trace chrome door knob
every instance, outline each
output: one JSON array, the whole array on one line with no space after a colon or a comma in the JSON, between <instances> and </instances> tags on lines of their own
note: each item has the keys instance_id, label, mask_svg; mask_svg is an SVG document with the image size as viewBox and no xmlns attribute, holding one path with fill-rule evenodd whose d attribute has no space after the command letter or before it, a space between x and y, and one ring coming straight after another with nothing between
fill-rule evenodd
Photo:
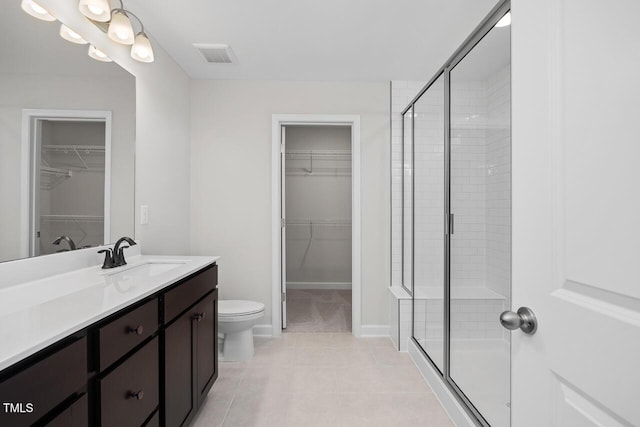
<instances>
[{"instance_id":1,"label":"chrome door knob","mask_svg":"<svg viewBox=\"0 0 640 427\"><path fill-rule=\"evenodd\" d=\"M500 318L500 322L505 329L514 330L520 328L525 334L534 334L537 329L537 320L532 310L527 307L520 307L517 312L509 311L501 312Z\"/></svg>"}]
</instances>

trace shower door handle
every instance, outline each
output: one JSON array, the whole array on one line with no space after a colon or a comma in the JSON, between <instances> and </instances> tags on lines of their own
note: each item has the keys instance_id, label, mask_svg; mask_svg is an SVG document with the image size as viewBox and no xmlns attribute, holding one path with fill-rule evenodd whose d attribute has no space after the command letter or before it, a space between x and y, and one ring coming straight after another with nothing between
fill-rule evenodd
<instances>
[{"instance_id":1,"label":"shower door handle","mask_svg":"<svg viewBox=\"0 0 640 427\"><path fill-rule=\"evenodd\" d=\"M500 316L500 322L505 329L514 330L520 328L525 334L529 334L531 335L535 333L537 329L537 320L532 310L527 307L520 307L517 312L509 311L504 311Z\"/></svg>"}]
</instances>

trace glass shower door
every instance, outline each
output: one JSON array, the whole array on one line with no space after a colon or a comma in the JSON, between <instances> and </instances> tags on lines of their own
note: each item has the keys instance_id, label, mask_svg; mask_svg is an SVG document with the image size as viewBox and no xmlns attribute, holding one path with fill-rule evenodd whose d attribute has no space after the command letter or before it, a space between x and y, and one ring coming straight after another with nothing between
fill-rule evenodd
<instances>
[{"instance_id":1,"label":"glass shower door","mask_svg":"<svg viewBox=\"0 0 640 427\"><path fill-rule=\"evenodd\" d=\"M414 305L413 336L439 370L444 373L444 293L445 229L444 225L445 201L445 152L444 117L445 107L444 74L441 74L416 101L413 108L414 114L414 198L413 202L414 256L413 260L414 270Z\"/></svg>"},{"instance_id":2,"label":"glass shower door","mask_svg":"<svg viewBox=\"0 0 640 427\"><path fill-rule=\"evenodd\" d=\"M509 306L511 283L511 217L510 30L509 26L496 26L450 71L450 183L450 210L453 215L453 227L450 236L450 352L450 381L492 427L510 426L510 335L499 323L499 314Z\"/></svg>"},{"instance_id":3,"label":"glass shower door","mask_svg":"<svg viewBox=\"0 0 640 427\"><path fill-rule=\"evenodd\" d=\"M413 107L403 115L403 149L402 153L403 163L403 224L402 228L403 232L402 265L402 286L406 288L409 293L413 293L413 269L412 265L413 257L413 207L413 163L412 159L413 153Z\"/></svg>"}]
</instances>

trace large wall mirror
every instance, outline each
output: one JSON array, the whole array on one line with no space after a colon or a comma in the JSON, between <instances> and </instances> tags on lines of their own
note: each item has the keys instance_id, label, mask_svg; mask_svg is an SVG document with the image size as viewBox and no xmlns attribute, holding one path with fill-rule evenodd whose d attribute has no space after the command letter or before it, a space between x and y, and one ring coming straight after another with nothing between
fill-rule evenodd
<instances>
[{"instance_id":1,"label":"large wall mirror","mask_svg":"<svg viewBox=\"0 0 640 427\"><path fill-rule=\"evenodd\" d=\"M135 94L135 78L116 64L96 61L87 55L89 45L71 43L60 37L60 21L46 22L34 18L21 11L19 2L11 2L0 15L2 34L0 40L0 176L0 262L99 245L115 241L119 236L134 236Z\"/></svg>"}]
</instances>

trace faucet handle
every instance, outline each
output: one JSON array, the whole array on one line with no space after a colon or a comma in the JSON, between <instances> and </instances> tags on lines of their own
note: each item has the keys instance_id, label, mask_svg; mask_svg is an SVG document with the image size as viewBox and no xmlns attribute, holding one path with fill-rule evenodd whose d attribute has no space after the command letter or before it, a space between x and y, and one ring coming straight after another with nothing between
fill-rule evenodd
<instances>
[{"instance_id":1,"label":"faucet handle","mask_svg":"<svg viewBox=\"0 0 640 427\"><path fill-rule=\"evenodd\" d=\"M122 246L119 250L117 255L118 263L119 267L121 265L126 265L127 263L125 259L124 253L124 249L131 247L129 246Z\"/></svg>"},{"instance_id":2,"label":"faucet handle","mask_svg":"<svg viewBox=\"0 0 640 427\"><path fill-rule=\"evenodd\" d=\"M98 253L105 253L104 263L103 261L102 269L107 269L115 267L114 263L113 254L111 249L108 248L98 251Z\"/></svg>"}]
</instances>

